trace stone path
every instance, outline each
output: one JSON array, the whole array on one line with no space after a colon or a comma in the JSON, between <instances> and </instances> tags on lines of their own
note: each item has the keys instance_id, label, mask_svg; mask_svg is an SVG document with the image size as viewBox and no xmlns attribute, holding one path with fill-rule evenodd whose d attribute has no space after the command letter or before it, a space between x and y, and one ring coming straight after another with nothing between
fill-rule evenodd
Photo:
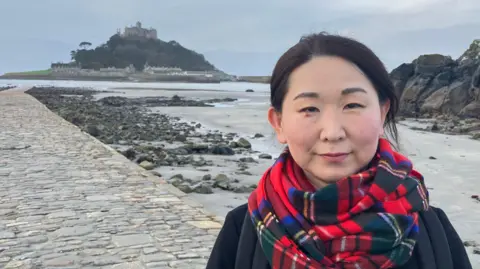
<instances>
[{"instance_id":1,"label":"stone path","mask_svg":"<svg viewBox=\"0 0 480 269\"><path fill-rule=\"evenodd\" d=\"M147 172L53 113L31 96L23 93L24 89L0 91L0 268L188 268L204 268L222 221L202 211L203 207L187 199L183 193Z\"/></svg>"}]
</instances>

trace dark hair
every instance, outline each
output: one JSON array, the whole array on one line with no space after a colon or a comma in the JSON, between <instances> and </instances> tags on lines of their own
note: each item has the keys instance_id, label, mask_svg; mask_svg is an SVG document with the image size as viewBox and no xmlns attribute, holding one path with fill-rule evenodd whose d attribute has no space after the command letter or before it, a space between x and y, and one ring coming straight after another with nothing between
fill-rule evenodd
<instances>
[{"instance_id":1,"label":"dark hair","mask_svg":"<svg viewBox=\"0 0 480 269\"><path fill-rule=\"evenodd\" d=\"M359 42L350 38L321 32L322 33L313 34L302 37L299 42L289 49L280 57L275 66L271 77L270 86L271 94L270 98L272 107L276 110L282 112L282 106L288 87L290 74L298 67L304 64L316 56L335 56L340 57L358 66L371 82L376 90L381 104L390 99L390 110L386 116L385 127L397 146L398 144L398 133L395 122L395 117L398 110L398 100L396 95L394 86L384 65L371 49Z\"/></svg>"}]
</instances>

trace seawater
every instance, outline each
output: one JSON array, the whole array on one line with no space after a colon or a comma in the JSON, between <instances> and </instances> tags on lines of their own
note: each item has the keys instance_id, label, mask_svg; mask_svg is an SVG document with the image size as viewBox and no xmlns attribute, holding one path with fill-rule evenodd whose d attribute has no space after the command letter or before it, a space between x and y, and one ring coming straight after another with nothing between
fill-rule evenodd
<instances>
[{"instance_id":1,"label":"seawater","mask_svg":"<svg viewBox=\"0 0 480 269\"><path fill-rule=\"evenodd\" d=\"M180 89L203 90L226 91L244 91L248 89L251 89L255 91L263 91L261 92L269 91L269 84L238 82L206 83L181 83L159 82L119 82L97 81L74 81L52 80L0 80L0 86L14 85L23 87L32 86L72 87L91 88L101 90L105 90L119 88L129 88L136 89L134 88L165 89Z\"/></svg>"}]
</instances>

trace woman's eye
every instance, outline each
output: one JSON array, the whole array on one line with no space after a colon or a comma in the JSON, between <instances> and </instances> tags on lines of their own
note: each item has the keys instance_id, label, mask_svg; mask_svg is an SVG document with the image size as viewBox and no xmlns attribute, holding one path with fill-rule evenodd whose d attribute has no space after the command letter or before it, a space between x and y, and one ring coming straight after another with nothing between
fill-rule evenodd
<instances>
[{"instance_id":1,"label":"woman's eye","mask_svg":"<svg viewBox=\"0 0 480 269\"><path fill-rule=\"evenodd\" d=\"M319 109L315 107L306 107L302 109L301 108L300 112L312 113L320 111L319 110Z\"/></svg>"},{"instance_id":2,"label":"woman's eye","mask_svg":"<svg viewBox=\"0 0 480 269\"><path fill-rule=\"evenodd\" d=\"M356 103L351 103L349 104L348 104L344 107L348 109L362 108L364 107L363 105Z\"/></svg>"}]
</instances>

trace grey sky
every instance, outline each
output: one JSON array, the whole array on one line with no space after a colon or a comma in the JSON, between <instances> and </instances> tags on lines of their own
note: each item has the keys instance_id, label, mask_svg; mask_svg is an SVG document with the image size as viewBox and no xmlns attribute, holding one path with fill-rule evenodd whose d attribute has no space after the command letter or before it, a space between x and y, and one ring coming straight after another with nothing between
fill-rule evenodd
<instances>
[{"instance_id":1,"label":"grey sky","mask_svg":"<svg viewBox=\"0 0 480 269\"><path fill-rule=\"evenodd\" d=\"M299 39L302 34L325 30L352 36L365 43L375 51L390 69L404 62L409 62L422 53L441 53L458 57L475 38L480 38L480 0L337 0L299 0L228 1L222 0L171 0L0 0L0 72L17 71L47 68L52 61L69 61L69 51L76 48L81 41L89 41L96 45L106 41L117 29L141 21L145 27L157 28L159 38L166 41L175 40L184 46L204 54L206 58L222 70L239 75L268 75L281 53Z\"/></svg>"}]
</instances>

